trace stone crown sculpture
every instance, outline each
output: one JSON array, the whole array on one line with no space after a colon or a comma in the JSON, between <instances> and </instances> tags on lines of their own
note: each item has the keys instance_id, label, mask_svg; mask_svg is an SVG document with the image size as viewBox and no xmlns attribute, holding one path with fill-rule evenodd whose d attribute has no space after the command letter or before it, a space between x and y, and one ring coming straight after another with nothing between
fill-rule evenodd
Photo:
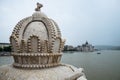
<instances>
[{"instance_id":1,"label":"stone crown sculpture","mask_svg":"<svg viewBox=\"0 0 120 80\"><path fill-rule=\"evenodd\" d=\"M40 9L42 6L42 4L37 3L37 8L35 10L36 12L31 16L23 19L19 22L18 23L15 27L13 31L11 36L10 37L10 42L12 46L12 49L13 53L12 53L14 60L13 66L19 68L43 68L56 66L60 65L60 62L62 54L61 52L64 46L65 39L64 41L61 37L61 33L58 26L54 20L48 18L45 14L40 11Z\"/></svg>"}]
</instances>

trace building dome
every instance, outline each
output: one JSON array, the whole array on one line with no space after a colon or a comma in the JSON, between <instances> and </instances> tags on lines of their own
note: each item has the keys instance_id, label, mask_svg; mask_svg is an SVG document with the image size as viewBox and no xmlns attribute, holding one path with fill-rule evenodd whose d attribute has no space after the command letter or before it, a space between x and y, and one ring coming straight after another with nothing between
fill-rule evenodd
<instances>
[{"instance_id":1,"label":"building dome","mask_svg":"<svg viewBox=\"0 0 120 80\"><path fill-rule=\"evenodd\" d=\"M37 4L36 12L31 16L23 19L19 22L18 22L13 31L11 36L10 37L10 42L12 46L13 53L12 54L14 58L14 62L13 66L15 67L28 68L42 68L55 66L60 65L60 61L62 54L61 52L64 46L65 39L64 41L61 37L61 33L59 28L56 22L53 20L49 18L43 13L40 10L41 7L38 7L42 5L41 4Z\"/></svg>"}]
</instances>

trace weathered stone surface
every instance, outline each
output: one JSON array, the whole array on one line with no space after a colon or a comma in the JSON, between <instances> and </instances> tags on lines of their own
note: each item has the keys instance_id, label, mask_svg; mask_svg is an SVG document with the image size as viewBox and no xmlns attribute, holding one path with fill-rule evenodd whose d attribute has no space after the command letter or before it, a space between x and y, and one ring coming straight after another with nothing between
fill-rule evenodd
<instances>
[{"instance_id":1,"label":"weathered stone surface","mask_svg":"<svg viewBox=\"0 0 120 80\"><path fill-rule=\"evenodd\" d=\"M76 67L69 65L63 65L51 68L39 69L31 69L33 70L29 69L23 69L15 68L11 65L3 65L5 66L1 66L0 69L0 80L86 80L86 78L84 76L82 71L84 70L81 68L77 69Z\"/></svg>"}]
</instances>

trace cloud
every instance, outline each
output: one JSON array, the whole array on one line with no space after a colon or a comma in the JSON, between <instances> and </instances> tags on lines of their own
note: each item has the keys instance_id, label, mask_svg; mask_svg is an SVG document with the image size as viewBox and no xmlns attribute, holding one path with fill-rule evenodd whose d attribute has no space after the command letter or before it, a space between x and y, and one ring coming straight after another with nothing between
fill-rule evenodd
<instances>
[{"instance_id":1,"label":"cloud","mask_svg":"<svg viewBox=\"0 0 120 80\"><path fill-rule=\"evenodd\" d=\"M31 16L34 11L34 9L36 6L36 2L40 2L45 5L44 6L42 9L42 13L43 12L49 17L55 20L58 24L59 25L62 32L63 37L67 39L66 45L67 44L77 45L81 43L83 43L87 40L92 43L96 45L120 45L120 36L119 38L120 32L119 33L120 27L120 22L119 24L120 18L120 4L119 6L120 2L119 0L63 0L65 1L58 0L60 1L55 0L49 1L51 0L18 0L20 1L12 0L1 0L0 5L0 11L1 9L0 16L1 16L0 21L1 21L0 28L2 29L0 32L0 36L2 36L2 39L1 37L0 42L9 42L9 37L12 32L12 30L17 23L19 21L25 17L30 16Z\"/></svg>"}]
</instances>

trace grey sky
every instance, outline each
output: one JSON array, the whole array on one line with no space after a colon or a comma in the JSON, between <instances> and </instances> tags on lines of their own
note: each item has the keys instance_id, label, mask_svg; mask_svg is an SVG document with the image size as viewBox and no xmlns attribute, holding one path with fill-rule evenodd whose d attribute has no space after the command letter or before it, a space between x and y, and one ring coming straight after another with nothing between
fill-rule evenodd
<instances>
[{"instance_id":1,"label":"grey sky","mask_svg":"<svg viewBox=\"0 0 120 80\"><path fill-rule=\"evenodd\" d=\"M92 44L95 45L120 45L120 0L1 0L0 3L0 23L1 21L0 28L0 42L9 42L9 37L12 32L13 28L14 28L18 21L28 16L31 16L33 13L36 6L36 2L39 2L43 4L42 12L43 12L49 17L55 20L58 24L61 30L63 38L67 39L66 40L66 44L75 45L73 46L80 45L86 41L86 40Z\"/></svg>"}]
</instances>

